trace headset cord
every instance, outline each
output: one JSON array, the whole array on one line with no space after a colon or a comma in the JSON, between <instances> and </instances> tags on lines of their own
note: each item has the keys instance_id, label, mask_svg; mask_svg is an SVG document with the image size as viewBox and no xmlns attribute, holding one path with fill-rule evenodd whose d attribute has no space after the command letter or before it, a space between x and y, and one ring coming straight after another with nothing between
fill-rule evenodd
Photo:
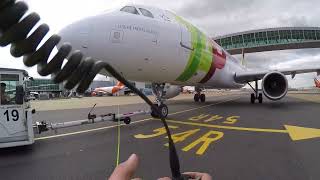
<instances>
[{"instance_id":1,"label":"headset cord","mask_svg":"<svg viewBox=\"0 0 320 180\"><path fill-rule=\"evenodd\" d=\"M26 3L21 1L17 2L14 0L0 0L0 46L4 47L11 44L11 55L15 57L19 57L23 56L23 61L26 66L31 67L37 64L37 70L40 75L43 76L51 75L52 80L56 83L64 83L64 87L67 89L73 89L75 86L78 93L84 93L98 73L103 69L107 70L111 75L121 82L138 95L150 106L152 111L158 114L167 132L169 144L169 160L173 179L186 179L180 172L180 167L179 160L175 146L173 142L169 128L165 119L161 114L158 107L153 104L146 96L121 75L108 63L101 61L96 61L89 57L84 58L82 53L77 50L72 52L72 46L67 43L62 44L53 58L48 63L48 59L52 51L60 41L61 39L59 35L52 35L41 47L37 49L40 43L49 31L49 26L45 24L41 24L29 37L28 35L40 20L40 16L34 12L27 15L26 14L28 7ZM67 58L69 59L62 68L63 61Z\"/></svg>"},{"instance_id":2,"label":"headset cord","mask_svg":"<svg viewBox=\"0 0 320 180\"><path fill-rule=\"evenodd\" d=\"M118 166L120 162L120 151L121 135L120 137L121 133L120 135L121 131L120 132L121 128L120 115L119 117L120 112L119 105L118 106L118 116L117 120L118 118L117 124L118 122L117 133L117 146L116 161L116 166Z\"/></svg>"}]
</instances>

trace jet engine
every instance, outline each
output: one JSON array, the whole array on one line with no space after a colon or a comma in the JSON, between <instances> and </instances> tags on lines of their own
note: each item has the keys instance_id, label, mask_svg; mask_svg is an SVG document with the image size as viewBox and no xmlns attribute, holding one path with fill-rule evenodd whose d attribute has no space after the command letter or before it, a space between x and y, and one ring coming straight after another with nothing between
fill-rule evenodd
<instances>
[{"instance_id":1,"label":"jet engine","mask_svg":"<svg viewBox=\"0 0 320 180\"><path fill-rule=\"evenodd\" d=\"M271 72L265 75L263 79L262 80L262 89L264 94L268 99L273 100L279 100L283 98L287 93L288 89L288 83L287 79L284 74L274 71L276 72Z\"/></svg>"},{"instance_id":2,"label":"jet engine","mask_svg":"<svg viewBox=\"0 0 320 180\"><path fill-rule=\"evenodd\" d=\"M166 84L164 88L164 93L165 91L163 98L168 99L169 99L173 98L177 96L181 93L182 89L182 88L183 87L174 85Z\"/></svg>"}]
</instances>

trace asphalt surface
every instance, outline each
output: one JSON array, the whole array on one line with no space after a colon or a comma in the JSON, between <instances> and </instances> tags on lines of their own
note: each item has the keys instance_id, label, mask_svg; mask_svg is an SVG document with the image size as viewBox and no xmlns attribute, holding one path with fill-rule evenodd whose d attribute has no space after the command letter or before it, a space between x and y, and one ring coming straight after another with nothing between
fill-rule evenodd
<instances>
[{"instance_id":1,"label":"asphalt surface","mask_svg":"<svg viewBox=\"0 0 320 180\"><path fill-rule=\"evenodd\" d=\"M206 103L195 103L192 99L169 102L170 113L168 122L172 129L176 143L176 147L179 154L182 171L198 171L210 173L216 180L244 179L249 180L253 179L266 180L274 179L303 180L307 179L314 180L320 179L319 167L320 163L319 151L320 147L320 138L314 138L294 141L287 131L284 125L307 127L320 129L319 112L319 103L288 97L278 102L272 102L267 100L262 104L249 104L249 95L230 95L217 97L208 97ZM115 122L106 122L101 124L96 124L59 130L57 135L53 132L44 133L39 136L35 144L27 147L11 148L0 150L0 179L62 179L106 179L114 169L116 161L117 139L117 128ZM163 127L159 120L150 119L149 115L133 117L133 124L121 126L121 139L120 158L122 162L133 153L139 154L140 164L136 176L145 179L154 179L165 176L170 176L168 149L165 145L167 139L161 128ZM81 109L46 111L37 112L34 118L54 122L61 122L86 118L89 108ZM148 108L143 104L134 104L117 107L100 107L94 110L98 114L112 112L126 112Z\"/></svg>"}]
</instances>

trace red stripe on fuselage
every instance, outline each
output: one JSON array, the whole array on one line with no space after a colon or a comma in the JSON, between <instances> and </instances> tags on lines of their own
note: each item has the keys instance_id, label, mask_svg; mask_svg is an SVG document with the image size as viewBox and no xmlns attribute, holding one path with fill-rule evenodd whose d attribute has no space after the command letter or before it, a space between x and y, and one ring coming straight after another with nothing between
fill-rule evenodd
<instances>
[{"instance_id":1,"label":"red stripe on fuselage","mask_svg":"<svg viewBox=\"0 0 320 180\"><path fill-rule=\"evenodd\" d=\"M224 51L223 50L220 54L217 49L213 47L212 51L213 53L213 57L211 66L208 72L205 76L199 83L205 83L211 79L215 72L217 68L219 69L223 69L226 63L226 55Z\"/></svg>"},{"instance_id":2,"label":"red stripe on fuselage","mask_svg":"<svg viewBox=\"0 0 320 180\"><path fill-rule=\"evenodd\" d=\"M211 78L214 74L216 69L214 63L214 61L212 61L211 66L208 72L205 76L200 82L201 83L205 83L211 79Z\"/></svg>"},{"instance_id":3,"label":"red stripe on fuselage","mask_svg":"<svg viewBox=\"0 0 320 180\"><path fill-rule=\"evenodd\" d=\"M319 80L315 78L314 80L316 85L316 87L320 88L320 81Z\"/></svg>"},{"instance_id":4,"label":"red stripe on fuselage","mask_svg":"<svg viewBox=\"0 0 320 180\"><path fill-rule=\"evenodd\" d=\"M213 52L214 58L215 63L214 63L216 68L221 69L223 69L226 63L226 55L224 51L223 50L220 54L217 49L213 48Z\"/></svg>"}]
</instances>

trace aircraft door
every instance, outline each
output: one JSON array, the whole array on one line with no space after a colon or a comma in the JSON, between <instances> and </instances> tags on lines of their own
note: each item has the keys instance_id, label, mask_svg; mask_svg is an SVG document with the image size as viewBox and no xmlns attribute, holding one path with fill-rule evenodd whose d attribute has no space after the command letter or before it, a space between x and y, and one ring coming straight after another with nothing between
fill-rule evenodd
<instances>
[{"instance_id":1,"label":"aircraft door","mask_svg":"<svg viewBox=\"0 0 320 180\"><path fill-rule=\"evenodd\" d=\"M193 49L191 34L191 33L185 25L181 25L180 23L181 37L181 41L180 43L181 47L190 51L194 50Z\"/></svg>"}]
</instances>

